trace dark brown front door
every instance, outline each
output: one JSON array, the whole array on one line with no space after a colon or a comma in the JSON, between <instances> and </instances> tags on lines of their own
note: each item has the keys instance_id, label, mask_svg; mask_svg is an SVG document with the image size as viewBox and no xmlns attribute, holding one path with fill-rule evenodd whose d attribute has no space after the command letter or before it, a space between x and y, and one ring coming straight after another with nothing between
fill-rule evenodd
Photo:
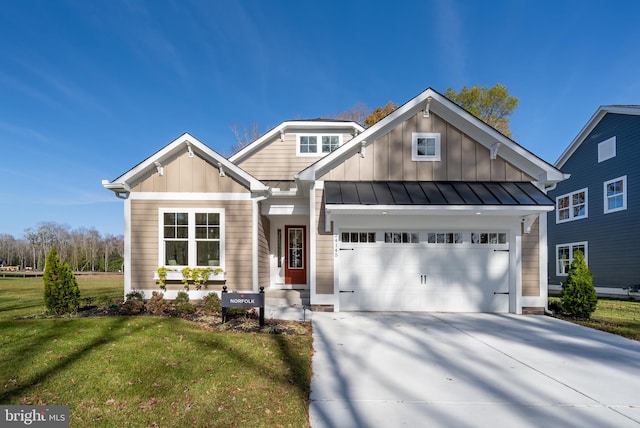
<instances>
[{"instance_id":1,"label":"dark brown front door","mask_svg":"<svg viewBox=\"0 0 640 428\"><path fill-rule=\"evenodd\" d=\"M285 284L306 284L306 226L285 226L285 246L286 250L285 261Z\"/></svg>"}]
</instances>

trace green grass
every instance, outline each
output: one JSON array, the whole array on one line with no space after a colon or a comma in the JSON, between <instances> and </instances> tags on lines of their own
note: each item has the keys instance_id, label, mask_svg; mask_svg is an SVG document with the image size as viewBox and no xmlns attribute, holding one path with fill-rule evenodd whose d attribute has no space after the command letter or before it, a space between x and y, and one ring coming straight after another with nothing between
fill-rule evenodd
<instances>
[{"instance_id":1,"label":"green grass","mask_svg":"<svg viewBox=\"0 0 640 428\"><path fill-rule=\"evenodd\" d=\"M307 416L310 379L311 337L210 330L183 319L146 316L131 317L117 316L86 318L55 318L14 319L44 313L42 278L0 279L0 404L26 404L70 405L71 427L99 426L222 427L252 426L259 427L308 427ZM82 298L122 297L122 278L104 280L91 277L78 277Z\"/></svg>"},{"instance_id":2,"label":"green grass","mask_svg":"<svg viewBox=\"0 0 640 428\"><path fill-rule=\"evenodd\" d=\"M640 340L640 301L599 298L596 310L589 320L571 320L572 322L625 337L636 340ZM548 301L560 303L560 297L550 297Z\"/></svg>"}]
</instances>

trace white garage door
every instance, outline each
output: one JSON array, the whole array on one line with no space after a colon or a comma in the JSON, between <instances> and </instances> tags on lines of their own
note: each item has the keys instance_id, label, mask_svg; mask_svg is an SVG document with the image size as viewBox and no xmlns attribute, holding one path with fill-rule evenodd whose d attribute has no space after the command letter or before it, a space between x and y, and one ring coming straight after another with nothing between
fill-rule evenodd
<instances>
[{"instance_id":1,"label":"white garage door","mask_svg":"<svg viewBox=\"0 0 640 428\"><path fill-rule=\"evenodd\" d=\"M340 310L385 311L497 312L509 312L509 247L506 233L497 231L475 231L471 232L429 231L352 231L341 233L339 260Z\"/></svg>"}]
</instances>

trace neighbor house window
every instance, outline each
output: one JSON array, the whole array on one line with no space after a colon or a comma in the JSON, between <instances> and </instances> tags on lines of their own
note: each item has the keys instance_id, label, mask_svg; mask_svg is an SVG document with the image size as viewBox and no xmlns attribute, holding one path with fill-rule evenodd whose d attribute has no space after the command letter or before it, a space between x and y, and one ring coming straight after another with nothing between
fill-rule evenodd
<instances>
[{"instance_id":1,"label":"neighbor house window","mask_svg":"<svg viewBox=\"0 0 640 428\"><path fill-rule=\"evenodd\" d=\"M440 161L440 133L412 133L412 161Z\"/></svg>"},{"instance_id":2,"label":"neighbor house window","mask_svg":"<svg viewBox=\"0 0 640 428\"><path fill-rule=\"evenodd\" d=\"M616 137L614 136L598 144L598 163L599 163L612 158L616 156Z\"/></svg>"},{"instance_id":3,"label":"neighbor house window","mask_svg":"<svg viewBox=\"0 0 640 428\"><path fill-rule=\"evenodd\" d=\"M339 147L342 141L342 136L337 134L298 134L298 138L297 155L314 155L330 153Z\"/></svg>"},{"instance_id":4,"label":"neighbor house window","mask_svg":"<svg viewBox=\"0 0 640 428\"><path fill-rule=\"evenodd\" d=\"M576 251L581 251L587 261L587 241L584 242L580 242L556 245L556 275L561 276L567 275Z\"/></svg>"},{"instance_id":5,"label":"neighbor house window","mask_svg":"<svg viewBox=\"0 0 640 428\"><path fill-rule=\"evenodd\" d=\"M588 192L587 188L585 188L572 193L563 195L556 198L556 222L560 223L573 220L585 218L588 216Z\"/></svg>"},{"instance_id":6,"label":"neighbor house window","mask_svg":"<svg viewBox=\"0 0 640 428\"><path fill-rule=\"evenodd\" d=\"M627 206L627 177L623 176L606 182L604 184L604 213L609 213L626 210Z\"/></svg>"},{"instance_id":7,"label":"neighbor house window","mask_svg":"<svg viewBox=\"0 0 640 428\"><path fill-rule=\"evenodd\" d=\"M214 267L222 267L224 256L224 210L218 209L160 209L160 265L183 267L189 266Z\"/></svg>"}]
</instances>

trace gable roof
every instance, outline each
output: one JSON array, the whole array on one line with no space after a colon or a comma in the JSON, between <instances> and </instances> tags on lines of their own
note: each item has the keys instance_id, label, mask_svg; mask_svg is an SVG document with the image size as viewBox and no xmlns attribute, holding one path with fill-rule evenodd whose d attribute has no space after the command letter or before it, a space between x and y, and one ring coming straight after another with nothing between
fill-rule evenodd
<instances>
[{"instance_id":1,"label":"gable roof","mask_svg":"<svg viewBox=\"0 0 640 428\"><path fill-rule=\"evenodd\" d=\"M499 156L538 180L542 184L553 184L565 179L564 174L553 166L530 152L506 136L473 115L433 89L428 88L383 119L339 148L308 167L299 174L299 178L303 180L315 180L360 150L384 135L403 122L420 111L433 112L443 119Z\"/></svg>"},{"instance_id":2,"label":"gable roof","mask_svg":"<svg viewBox=\"0 0 640 428\"><path fill-rule=\"evenodd\" d=\"M185 133L122 175L110 182L107 180L102 180L102 185L107 189L114 191L118 197L125 198L136 184L151 171L161 167L167 161L181 152L187 152L197 154L205 160L218 168L222 168L226 174L234 178L253 192L264 192L268 191L268 187L257 179L219 154L197 139L188 133Z\"/></svg>"},{"instance_id":3,"label":"gable roof","mask_svg":"<svg viewBox=\"0 0 640 428\"><path fill-rule=\"evenodd\" d=\"M283 137L285 133L292 129L300 130L309 129L329 128L336 131L342 130L353 133L362 133L365 129L356 122L333 119L309 119L307 120L292 120L286 121L275 127L270 130L256 140L229 157L229 161L237 164L261 149L275 137L279 135Z\"/></svg>"},{"instance_id":4,"label":"gable roof","mask_svg":"<svg viewBox=\"0 0 640 428\"><path fill-rule=\"evenodd\" d=\"M640 115L640 105L602 105L598 109L578 134L567 148L560 156L553 166L561 168L587 137L604 117L608 113L616 114L635 115Z\"/></svg>"}]
</instances>

